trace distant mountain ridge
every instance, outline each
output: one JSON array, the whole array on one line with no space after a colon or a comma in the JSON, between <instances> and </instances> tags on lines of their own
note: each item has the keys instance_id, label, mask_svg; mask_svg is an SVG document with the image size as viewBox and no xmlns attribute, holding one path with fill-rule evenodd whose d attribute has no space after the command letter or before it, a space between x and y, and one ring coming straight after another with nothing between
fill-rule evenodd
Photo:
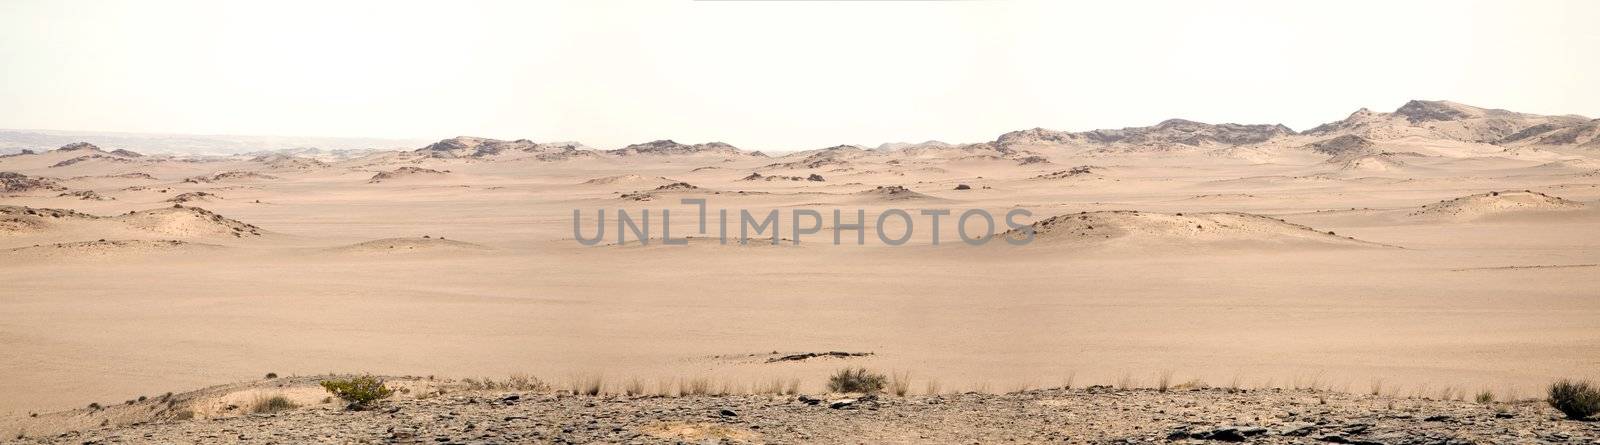
<instances>
[{"instance_id":1,"label":"distant mountain ridge","mask_svg":"<svg viewBox=\"0 0 1600 445\"><path fill-rule=\"evenodd\" d=\"M990 141L971 143L922 142L918 143L885 143L870 149L852 144L788 153L770 168L809 168L836 163L845 158L899 154L916 157L975 158L1020 160L1038 156L1030 150L1053 147L1068 147L1100 154L1215 150L1258 151L1264 147L1287 147L1334 156L1366 153L1387 141L1411 138L1435 139L1509 147L1570 147L1600 150L1600 120L1576 115L1547 116L1467 105L1448 101L1412 100L1388 114L1362 108L1344 118L1299 133L1282 124L1213 124L1173 118L1149 126L1073 131L1034 128L1007 132ZM457 159L484 159L531 158L547 162L600 157L683 156L766 157L761 151L748 151L724 142L680 143L666 138L608 150L594 149L577 142L536 142L526 139L502 140L462 135L429 143L391 139L200 136L0 130L0 152L40 151L88 140L119 149L112 154L166 153L202 151L280 158L286 156L331 159L351 158L372 151L398 150L432 158Z\"/></svg>"},{"instance_id":2,"label":"distant mountain ridge","mask_svg":"<svg viewBox=\"0 0 1600 445\"><path fill-rule=\"evenodd\" d=\"M381 149L391 150L417 146L426 142L412 139L320 137L222 135L195 135L173 134L8 129L0 131L0 153L14 153L26 149L42 151L82 141L90 141L100 146L121 148L148 154L177 154L226 155L287 149L316 147L325 150Z\"/></svg>"}]
</instances>

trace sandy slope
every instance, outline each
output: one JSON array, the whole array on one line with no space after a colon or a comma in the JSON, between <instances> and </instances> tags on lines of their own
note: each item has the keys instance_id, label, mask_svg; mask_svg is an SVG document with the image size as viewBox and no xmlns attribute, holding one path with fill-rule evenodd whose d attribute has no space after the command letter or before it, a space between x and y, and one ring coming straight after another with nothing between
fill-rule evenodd
<instances>
[{"instance_id":1,"label":"sandy slope","mask_svg":"<svg viewBox=\"0 0 1600 445\"><path fill-rule=\"evenodd\" d=\"M758 156L715 144L643 144L624 154L594 154L570 145L513 141L446 144L424 152L384 152L348 159L117 157L55 165L86 153L53 152L0 158L0 169L114 199L88 200L33 186L0 194L0 340L11 359L0 363L0 412L47 411L256 377L267 371L308 374L339 370L456 377L528 372L556 379L583 371L644 379L697 375L748 381L796 377L811 391L840 361L771 364L729 357L826 350L877 352L849 363L914 373L917 384L995 391L1048 384L1074 374L1083 385L1169 370L1198 379L1275 387L1312 376L1359 390L1379 378L1406 391L1447 386L1533 393L1554 377L1597 377L1600 274L1586 264L1600 263L1600 182L1591 157L1576 147L1509 147L1449 137L1488 137L1516 127L1467 131L1456 125L1431 133L1385 116L1319 135L1285 134L1272 126L1207 129L1176 139L1194 123L1074 136L1035 130L972 146L838 147L785 156ZM953 214L934 232L919 211L940 208L1030 211L1023 224L1063 216L1038 245L969 247L960 243ZM615 246L614 224L599 247L574 242L572 212L592 213L651 210L651 235L660 237L662 209L670 209L672 236L696 236L689 246ZM733 211L729 232L737 235L737 210L780 211L781 247L721 245L715 223L701 234L687 197ZM866 245L855 245L856 232L826 229L794 238L789 217L795 209L843 210L847 224L865 209ZM876 215L892 207L914 214L916 234L905 247L878 242ZM1373 151L1353 168L1307 145L1344 134L1362 134L1372 143L1322 147ZM743 180L753 172L824 180ZM401 172L406 178L371 183L376 172ZM173 208L171 198L215 194ZM893 218L882 229L897 234L905 224ZM836 231L848 245L831 246Z\"/></svg>"}]
</instances>

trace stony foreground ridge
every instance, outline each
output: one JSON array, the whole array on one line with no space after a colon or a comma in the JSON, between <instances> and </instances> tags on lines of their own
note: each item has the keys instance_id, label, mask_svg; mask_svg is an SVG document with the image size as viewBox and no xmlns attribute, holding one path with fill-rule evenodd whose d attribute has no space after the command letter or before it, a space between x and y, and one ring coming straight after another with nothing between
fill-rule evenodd
<instances>
[{"instance_id":1,"label":"stony foreground ridge","mask_svg":"<svg viewBox=\"0 0 1600 445\"><path fill-rule=\"evenodd\" d=\"M1600 439L1600 422L1567 421L1542 402L1486 403L1366 396L1307 390L1117 390L1103 386L1084 389L1046 389L1000 395L971 393L948 395L893 397L798 396L752 395L666 397L576 396L555 393L476 391L452 392L430 398L385 402L366 412L344 411L331 404L280 412L210 420L169 420L19 439L17 443L109 444L114 443L407 443L458 444L547 443L1209 443L1239 442L1263 444L1320 443L1381 444L1591 444Z\"/></svg>"}]
</instances>

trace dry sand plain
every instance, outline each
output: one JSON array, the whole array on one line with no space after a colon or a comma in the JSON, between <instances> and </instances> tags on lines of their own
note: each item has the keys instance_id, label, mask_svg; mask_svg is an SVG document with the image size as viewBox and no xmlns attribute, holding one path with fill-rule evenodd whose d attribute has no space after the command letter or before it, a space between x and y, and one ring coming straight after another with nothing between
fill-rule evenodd
<instances>
[{"instance_id":1,"label":"dry sand plain","mask_svg":"<svg viewBox=\"0 0 1600 445\"><path fill-rule=\"evenodd\" d=\"M708 378L743 386L794 378L808 391L821 390L826 374L846 364L910 374L916 388L996 392L1061 384L1153 383L1159 375L1244 387L1310 387L1364 393L1376 386L1393 395L1491 390L1505 397L1536 397L1553 378L1600 378L1600 151L1587 118L1522 115L1443 102L1416 102L1393 113L1362 112L1310 131L1169 121L1156 126L1082 133L1024 130L981 144L902 144L871 148L847 146L769 157L718 144L651 143L608 153L573 145L455 138L421 149L356 155L144 156L83 145L1 158L0 249L0 413L17 416L258 378L268 371L291 376L343 372L466 377L529 373L553 382L599 374L613 388L631 379ZM908 245L832 246L830 231L805 236L800 244L581 245L573 239L572 211L602 209L673 209L673 236L698 230L681 198L707 198L710 208L780 210L786 239L792 210L982 209L1027 209L1040 232L1028 246L961 246L947 218L936 247L924 225ZM867 357L766 363L772 353L871 351Z\"/></svg>"}]
</instances>

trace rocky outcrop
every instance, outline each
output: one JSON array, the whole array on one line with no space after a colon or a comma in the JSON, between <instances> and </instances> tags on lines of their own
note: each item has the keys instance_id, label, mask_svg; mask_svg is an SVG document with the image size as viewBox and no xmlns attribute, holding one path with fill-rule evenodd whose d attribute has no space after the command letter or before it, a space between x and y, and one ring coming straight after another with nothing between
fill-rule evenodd
<instances>
[{"instance_id":1,"label":"rocky outcrop","mask_svg":"<svg viewBox=\"0 0 1600 445\"><path fill-rule=\"evenodd\" d=\"M417 177L435 177L444 175L451 172L448 170L437 170L425 168L409 166L400 167L392 171L381 171L375 174L369 179L368 183L379 183L395 179Z\"/></svg>"},{"instance_id":2,"label":"rocky outcrop","mask_svg":"<svg viewBox=\"0 0 1600 445\"><path fill-rule=\"evenodd\" d=\"M1281 124L1210 124L1180 119L1171 119L1152 126L1094 130L1083 132L1068 132L1048 130L1039 128L1012 132L1001 135L994 143L999 146L1006 147L1047 144L1118 146L1131 150L1146 149L1166 149L1186 147L1235 146L1261 143L1279 137L1296 134L1293 130Z\"/></svg>"},{"instance_id":3,"label":"rocky outcrop","mask_svg":"<svg viewBox=\"0 0 1600 445\"><path fill-rule=\"evenodd\" d=\"M97 153L88 155L79 156L60 161L48 167L53 168L65 167L92 160L100 160L108 162L123 163L133 162L129 159L124 157L106 155L104 154Z\"/></svg>"},{"instance_id":4,"label":"rocky outcrop","mask_svg":"<svg viewBox=\"0 0 1600 445\"><path fill-rule=\"evenodd\" d=\"M6 172L0 171L0 192L11 193L22 193L38 191L62 191L67 189L51 178L34 177L14 172Z\"/></svg>"},{"instance_id":5,"label":"rocky outcrop","mask_svg":"<svg viewBox=\"0 0 1600 445\"><path fill-rule=\"evenodd\" d=\"M684 144L669 140L657 140L649 142L629 145L619 149L606 151L606 153L618 156L658 155L662 156L711 154L733 156L744 156L749 155L736 147L722 142L712 142L697 144Z\"/></svg>"},{"instance_id":6,"label":"rocky outcrop","mask_svg":"<svg viewBox=\"0 0 1600 445\"><path fill-rule=\"evenodd\" d=\"M76 151L103 152L104 151L97 146L87 142L75 142L62 146L55 150L63 152Z\"/></svg>"},{"instance_id":7,"label":"rocky outcrop","mask_svg":"<svg viewBox=\"0 0 1600 445\"><path fill-rule=\"evenodd\" d=\"M1533 145L1562 146L1573 146L1592 149L1600 149L1600 118L1583 122L1572 123L1566 122L1552 122L1531 126L1495 142L1500 145L1514 146Z\"/></svg>"},{"instance_id":8,"label":"rocky outcrop","mask_svg":"<svg viewBox=\"0 0 1600 445\"><path fill-rule=\"evenodd\" d=\"M1337 156L1352 153L1359 153L1366 152L1373 148L1376 144L1370 140L1360 136L1351 134L1347 134L1314 142L1303 147L1319 153Z\"/></svg>"},{"instance_id":9,"label":"rocky outcrop","mask_svg":"<svg viewBox=\"0 0 1600 445\"><path fill-rule=\"evenodd\" d=\"M761 168L768 169L786 169L790 170L809 169L814 169L826 166L841 166L848 165L851 161L862 158L881 155L881 153L872 151L855 145L840 145L817 150L792 154L783 158L791 160L769 164Z\"/></svg>"},{"instance_id":10,"label":"rocky outcrop","mask_svg":"<svg viewBox=\"0 0 1600 445\"><path fill-rule=\"evenodd\" d=\"M1353 135L1376 141L1406 137L1425 137L1479 143L1503 144L1526 140L1563 129L1584 124L1591 120L1578 116L1548 116L1477 107L1448 101L1411 100L1391 113L1373 112L1364 108L1342 120L1320 125L1303 133L1315 136L1332 136ZM1576 142L1553 136L1545 145L1563 145Z\"/></svg>"},{"instance_id":11,"label":"rocky outcrop","mask_svg":"<svg viewBox=\"0 0 1600 445\"><path fill-rule=\"evenodd\" d=\"M227 182L243 180L276 180L278 177L255 172L243 171L226 171L212 174L185 178L182 182L189 183L208 183Z\"/></svg>"},{"instance_id":12,"label":"rocky outcrop","mask_svg":"<svg viewBox=\"0 0 1600 445\"><path fill-rule=\"evenodd\" d=\"M759 173L753 173L740 179L743 181L801 181L822 182L826 179L819 174L811 174L807 176L773 175L763 175Z\"/></svg>"},{"instance_id":13,"label":"rocky outcrop","mask_svg":"<svg viewBox=\"0 0 1600 445\"><path fill-rule=\"evenodd\" d=\"M525 139L509 141L476 137L460 136L455 138L445 139L414 151L429 157L450 159L463 158L487 158L505 154L522 153L532 154L536 159L544 161L556 161L584 157L594 156L594 152L579 144L567 142L557 143L538 143Z\"/></svg>"}]
</instances>

